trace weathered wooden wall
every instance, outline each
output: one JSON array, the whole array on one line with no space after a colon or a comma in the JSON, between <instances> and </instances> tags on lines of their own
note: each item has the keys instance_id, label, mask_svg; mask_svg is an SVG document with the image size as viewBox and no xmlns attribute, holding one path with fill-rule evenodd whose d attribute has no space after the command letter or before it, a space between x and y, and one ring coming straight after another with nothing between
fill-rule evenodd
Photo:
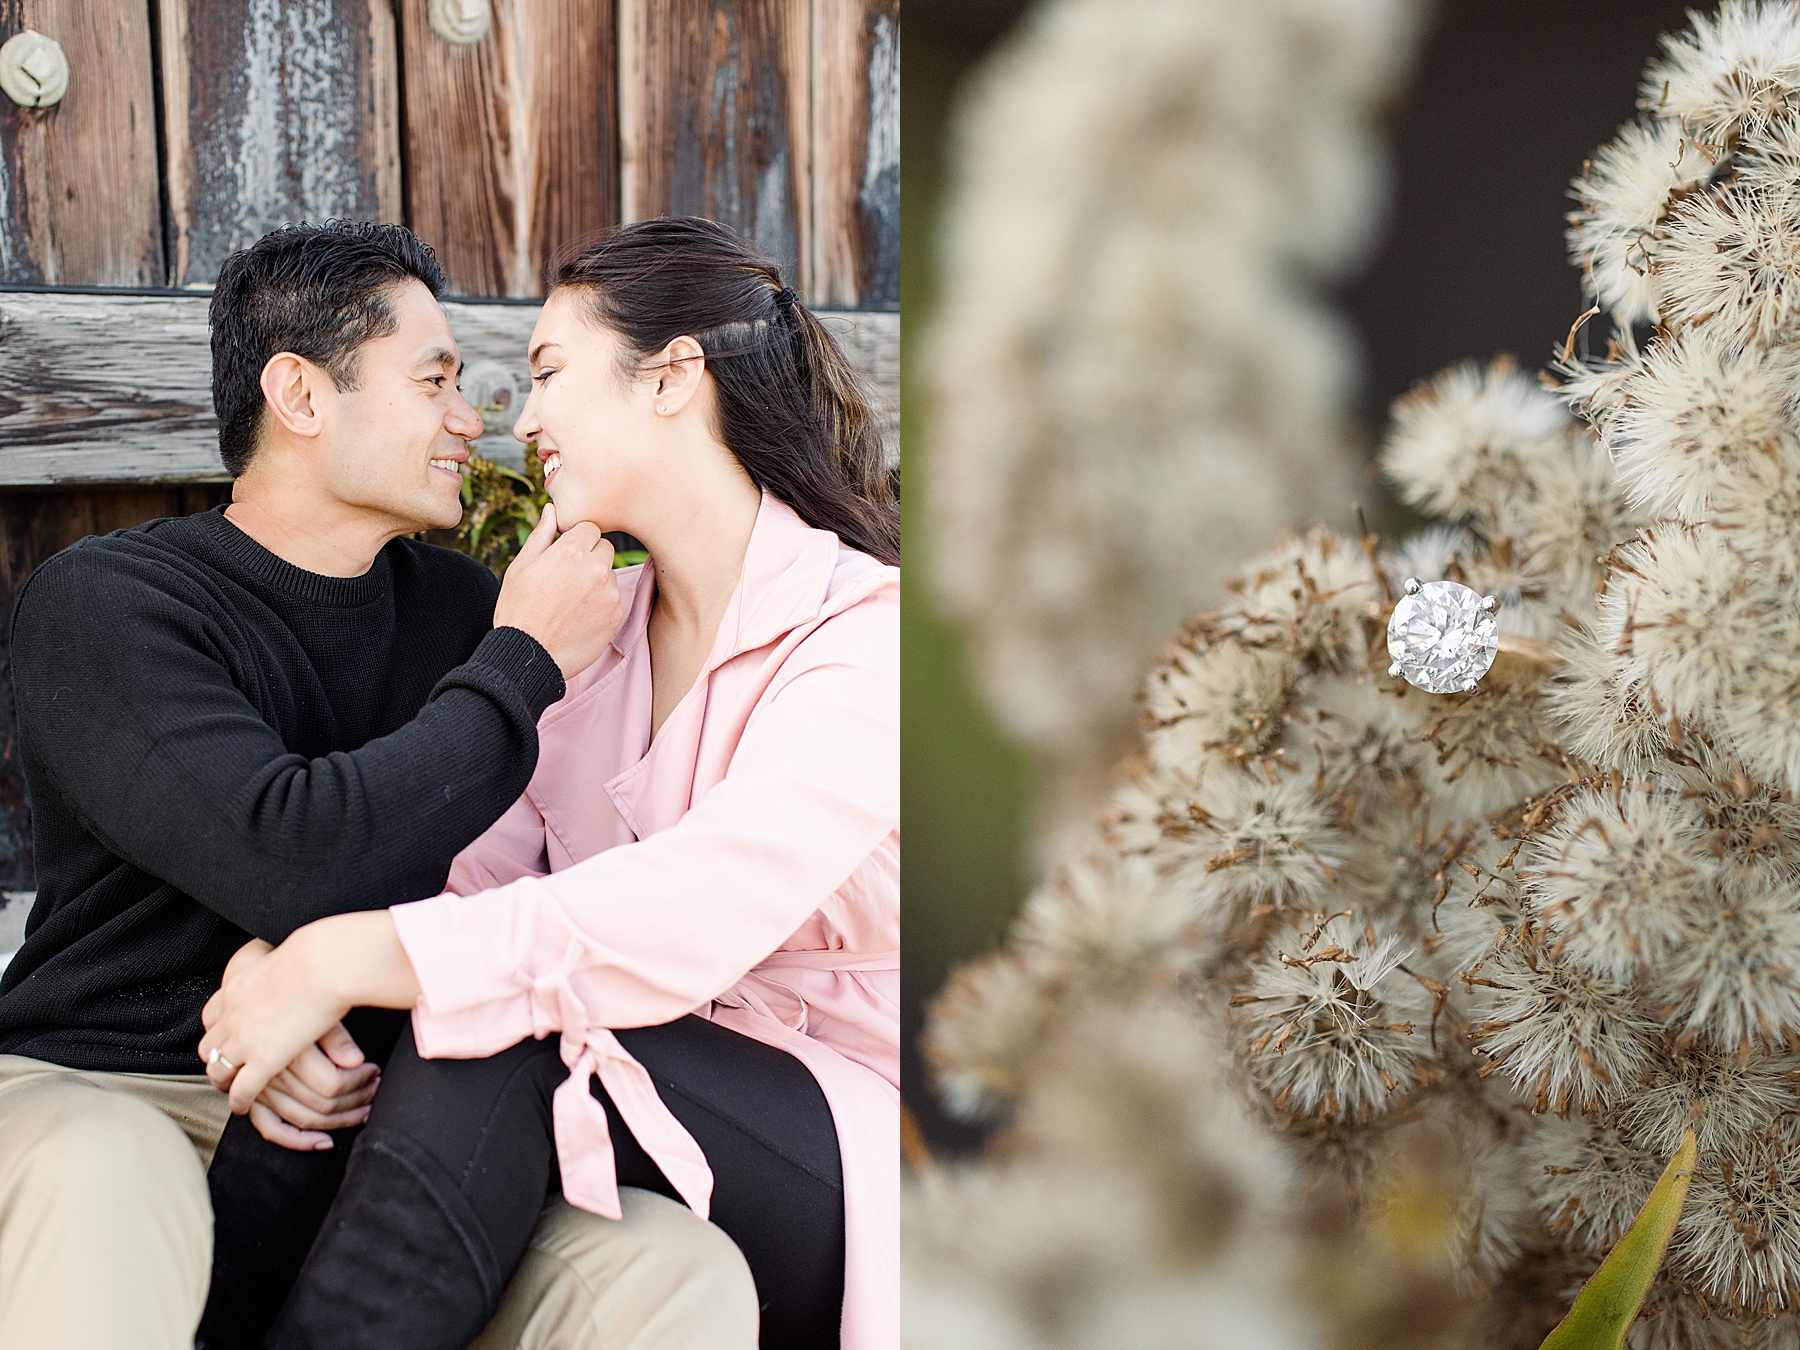
<instances>
[{"instance_id":1,"label":"weathered wooden wall","mask_svg":"<svg viewBox=\"0 0 1800 1350\"><path fill-rule=\"evenodd\" d=\"M0 0L0 42L25 28L56 35L78 78L58 106L40 110L20 108L0 95L0 283L151 286L164 284L165 266L157 172L156 116L148 11L144 3L95 3L91 0Z\"/></svg>"},{"instance_id":2,"label":"weathered wooden wall","mask_svg":"<svg viewBox=\"0 0 1800 1350\"><path fill-rule=\"evenodd\" d=\"M0 487L197 481L222 478L212 406L207 313L209 295L0 291ZM497 363L525 388L527 340L539 313L536 304L451 301L444 306L466 364ZM890 450L897 452L899 315L875 311L820 312L878 393ZM520 446L502 431L482 437L480 452L504 460L517 458Z\"/></svg>"},{"instance_id":3,"label":"weathered wooden wall","mask_svg":"<svg viewBox=\"0 0 1800 1350\"><path fill-rule=\"evenodd\" d=\"M899 307L899 221L900 199L899 82L900 34L899 0L812 0L812 231L808 282L814 306Z\"/></svg>"},{"instance_id":4,"label":"weathered wooden wall","mask_svg":"<svg viewBox=\"0 0 1800 1350\"><path fill-rule=\"evenodd\" d=\"M541 293L542 261L556 247L619 221L613 0L498 0L489 37L469 47L440 42L429 28L423 6L408 6L404 12L405 120L408 143L407 207L410 226L435 246L455 294L529 297Z\"/></svg>"},{"instance_id":5,"label":"weathered wooden wall","mask_svg":"<svg viewBox=\"0 0 1800 1350\"><path fill-rule=\"evenodd\" d=\"M731 223L782 264L786 278L818 308L897 308L899 0L493 0L493 24L477 43L455 46L432 32L423 0L0 0L0 41L28 26L58 40L71 63L70 92L53 108L26 111L0 99L0 283L187 287L211 283L225 257L281 223L342 217L406 221L440 252L455 294L521 297L540 295L543 261L559 247L622 220L693 212Z\"/></svg>"},{"instance_id":6,"label":"weathered wooden wall","mask_svg":"<svg viewBox=\"0 0 1800 1350\"><path fill-rule=\"evenodd\" d=\"M810 0L620 0L620 105L622 201L626 220L693 213L735 224L782 266L784 276L801 278L800 263L810 257Z\"/></svg>"},{"instance_id":7,"label":"weathered wooden wall","mask_svg":"<svg viewBox=\"0 0 1800 1350\"><path fill-rule=\"evenodd\" d=\"M212 282L226 256L283 223L339 217L396 221L402 218L395 17L389 0L159 0L171 285ZM74 72L70 89L101 76L97 70ZM130 8L126 0L113 0L100 8Z\"/></svg>"}]
</instances>

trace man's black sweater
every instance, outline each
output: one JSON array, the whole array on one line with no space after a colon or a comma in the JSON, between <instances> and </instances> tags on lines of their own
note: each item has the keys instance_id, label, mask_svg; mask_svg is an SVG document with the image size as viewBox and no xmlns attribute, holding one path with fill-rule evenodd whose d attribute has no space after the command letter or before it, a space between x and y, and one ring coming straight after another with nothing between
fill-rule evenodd
<instances>
[{"instance_id":1,"label":"man's black sweater","mask_svg":"<svg viewBox=\"0 0 1800 1350\"><path fill-rule=\"evenodd\" d=\"M565 689L554 660L518 628L490 629L497 586L485 567L454 552L408 540L392 540L360 578L323 577L288 565L225 520L223 509L87 539L47 561L24 587L13 616L12 653L20 755L32 803L39 889L23 945L0 980L0 1050L85 1069L195 1074L201 1010L233 952L253 934L275 943L311 919L440 893L455 855L517 800L537 764L536 719Z\"/></svg>"}]
</instances>

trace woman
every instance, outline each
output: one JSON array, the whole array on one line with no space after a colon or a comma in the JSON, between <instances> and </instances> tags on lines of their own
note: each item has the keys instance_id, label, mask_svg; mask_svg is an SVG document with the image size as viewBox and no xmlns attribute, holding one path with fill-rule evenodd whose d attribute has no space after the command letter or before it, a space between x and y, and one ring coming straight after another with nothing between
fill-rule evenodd
<instances>
[{"instance_id":1,"label":"woman","mask_svg":"<svg viewBox=\"0 0 1800 1350\"><path fill-rule=\"evenodd\" d=\"M619 573L626 616L609 649L542 718L540 764L524 798L456 862L449 895L304 926L275 950L258 941L239 951L206 1011L201 1056L240 1114L284 1067L353 1007L412 1009L341 1187L267 1345L464 1347L491 1315L556 1175L569 1202L617 1218L617 1181L663 1190L713 1218L744 1249L763 1304L763 1345L837 1345L859 1350L897 1342L898 519L880 444L855 376L834 341L768 264L716 224L687 218L628 225L559 268L530 346L533 389L514 431L543 457L556 520L625 531L645 542L653 561Z\"/></svg>"}]
</instances>

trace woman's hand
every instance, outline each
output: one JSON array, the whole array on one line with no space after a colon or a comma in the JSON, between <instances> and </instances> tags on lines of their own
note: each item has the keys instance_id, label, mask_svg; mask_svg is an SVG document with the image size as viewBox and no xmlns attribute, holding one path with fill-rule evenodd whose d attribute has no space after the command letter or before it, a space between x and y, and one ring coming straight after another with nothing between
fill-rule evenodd
<instances>
[{"instance_id":1,"label":"woman's hand","mask_svg":"<svg viewBox=\"0 0 1800 1350\"><path fill-rule=\"evenodd\" d=\"M203 1008L202 1017L206 1030L198 1051L214 1086L230 1094L232 1113L244 1115L277 1075L330 1030L352 1006L341 1002L311 964L307 947L291 938L278 949L258 939L243 946L230 960L219 988Z\"/></svg>"},{"instance_id":2,"label":"woman's hand","mask_svg":"<svg viewBox=\"0 0 1800 1350\"><path fill-rule=\"evenodd\" d=\"M330 1132L364 1123L379 1082L379 1067L367 1060L341 1022L334 1025L318 1043L303 1050L298 1058L278 1075L251 1106L248 1117L261 1136L273 1143L299 1152L333 1148Z\"/></svg>"},{"instance_id":3,"label":"woman's hand","mask_svg":"<svg viewBox=\"0 0 1800 1350\"><path fill-rule=\"evenodd\" d=\"M201 1012L206 1031L198 1050L210 1081L230 1095L232 1112L243 1115L281 1073L355 1006L410 1008L418 996L417 982L387 910L336 916L311 923L294 932L278 949L258 939L243 946L228 963L220 988Z\"/></svg>"}]
</instances>

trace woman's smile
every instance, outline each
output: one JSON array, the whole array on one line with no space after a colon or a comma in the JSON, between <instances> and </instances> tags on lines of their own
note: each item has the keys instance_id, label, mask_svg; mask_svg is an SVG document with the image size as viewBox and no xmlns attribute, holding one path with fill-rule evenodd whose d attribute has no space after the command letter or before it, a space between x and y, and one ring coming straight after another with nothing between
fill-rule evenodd
<instances>
[{"instance_id":1,"label":"woman's smile","mask_svg":"<svg viewBox=\"0 0 1800 1350\"><path fill-rule=\"evenodd\" d=\"M549 451L551 452L539 454L545 470L545 484L547 488L551 479L555 476L561 466L561 457L559 451Z\"/></svg>"}]
</instances>

